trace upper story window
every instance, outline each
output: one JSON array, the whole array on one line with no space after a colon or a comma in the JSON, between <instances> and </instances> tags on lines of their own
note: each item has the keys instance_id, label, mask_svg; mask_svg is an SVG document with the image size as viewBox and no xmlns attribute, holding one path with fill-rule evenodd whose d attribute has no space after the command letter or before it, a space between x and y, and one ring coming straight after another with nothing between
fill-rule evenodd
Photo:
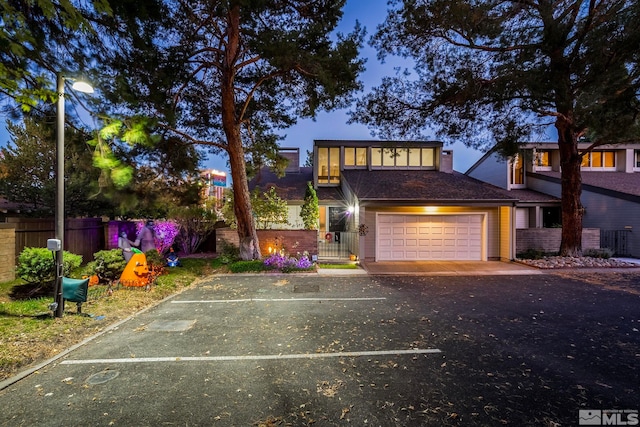
<instances>
[{"instance_id":1,"label":"upper story window","mask_svg":"<svg viewBox=\"0 0 640 427\"><path fill-rule=\"evenodd\" d=\"M636 170L640 170L640 150L634 150L634 169Z\"/></svg>"},{"instance_id":2,"label":"upper story window","mask_svg":"<svg viewBox=\"0 0 640 427\"><path fill-rule=\"evenodd\" d=\"M339 147L318 147L318 160L317 162L318 184L339 184L340 180L340 151Z\"/></svg>"},{"instance_id":3,"label":"upper story window","mask_svg":"<svg viewBox=\"0 0 640 427\"><path fill-rule=\"evenodd\" d=\"M591 170L596 169L605 170L603 169L615 170L616 164L615 165L616 155L615 151L591 151L593 152L586 153L583 157L581 166L583 170Z\"/></svg>"},{"instance_id":4,"label":"upper story window","mask_svg":"<svg viewBox=\"0 0 640 427\"><path fill-rule=\"evenodd\" d=\"M511 160L510 174L509 179L509 188L525 188L524 173L524 164L522 155L515 155Z\"/></svg>"},{"instance_id":5,"label":"upper story window","mask_svg":"<svg viewBox=\"0 0 640 427\"><path fill-rule=\"evenodd\" d=\"M534 163L535 170L552 170L551 157L551 150L536 150L535 154Z\"/></svg>"},{"instance_id":6,"label":"upper story window","mask_svg":"<svg viewBox=\"0 0 640 427\"><path fill-rule=\"evenodd\" d=\"M344 167L357 167L361 166L363 167L367 166L367 147L344 147Z\"/></svg>"},{"instance_id":7,"label":"upper story window","mask_svg":"<svg viewBox=\"0 0 640 427\"><path fill-rule=\"evenodd\" d=\"M373 147L371 153L371 165L375 168L422 168L435 169L435 148L395 148Z\"/></svg>"}]
</instances>

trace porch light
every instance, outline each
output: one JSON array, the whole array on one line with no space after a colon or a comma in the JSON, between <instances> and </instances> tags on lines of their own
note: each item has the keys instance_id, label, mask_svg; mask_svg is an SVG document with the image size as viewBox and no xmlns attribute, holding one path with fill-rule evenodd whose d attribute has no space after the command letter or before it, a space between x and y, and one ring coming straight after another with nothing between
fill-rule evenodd
<instances>
[{"instance_id":1,"label":"porch light","mask_svg":"<svg viewBox=\"0 0 640 427\"><path fill-rule=\"evenodd\" d=\"M353 206L349 206L347 210L348 214L353 214L355 211L355 207Z\"/></svg>"}]
</instances>

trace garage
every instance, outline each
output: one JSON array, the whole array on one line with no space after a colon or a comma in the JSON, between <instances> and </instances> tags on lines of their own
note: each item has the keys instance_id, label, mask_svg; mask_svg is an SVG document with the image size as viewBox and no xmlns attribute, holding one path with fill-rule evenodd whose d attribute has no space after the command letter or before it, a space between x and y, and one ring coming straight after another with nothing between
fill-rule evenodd
<instances>
[{"instance_id":1,"label":"garage","mask_svg":"<svg viewBox=\"0 0 640 427\"><path fill-rule=\"evenodd\" d=\"M377 260L382 261L453 260L483 260L482 235L484 214L421 215L401 214L377 214L376 238Z\"/></svg>"}]
</instances>

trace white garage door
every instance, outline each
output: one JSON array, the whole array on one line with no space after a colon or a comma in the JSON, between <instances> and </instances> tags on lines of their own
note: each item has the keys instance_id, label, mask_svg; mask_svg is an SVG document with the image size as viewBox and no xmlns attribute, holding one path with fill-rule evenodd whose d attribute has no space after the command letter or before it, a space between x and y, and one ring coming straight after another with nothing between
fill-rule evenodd
<instances>
[{"instance_id":1,"label":"white garage door","mask_svg":"<svg viewBox=\"0 0 640 427\"><path fill-rule=\"evenodd\" d=\"M418 215L378 214L377 219L377 260L482 260L482 215L474 214L462 215Z\"/></svg>"}]
</instances>

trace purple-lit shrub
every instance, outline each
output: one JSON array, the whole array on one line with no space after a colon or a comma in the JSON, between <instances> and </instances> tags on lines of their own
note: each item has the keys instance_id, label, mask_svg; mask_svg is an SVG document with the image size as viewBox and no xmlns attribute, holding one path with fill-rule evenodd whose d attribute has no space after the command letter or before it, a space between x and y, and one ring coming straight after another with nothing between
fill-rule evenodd
<instances>
[{"instance_id":1,"label":"purple-lit shrub","mask_svg":"<svg viewBox=\"0 0 640 427\"><path fill-rule=\"evenodd\" d=\"M162 254L168 252L179 232L180 226L176 223L172 221L154 221L154 225L153 228L155 232L155 245L158 252ZM138 222L136 225L136 232L139 236L140 231L144 226L145 222Z\"/></svg>"},{"instance_id":2,"label":"purple-lit shrub","mask_svg":"<svg viewBox=\"0 0 640 427\"><path fill-rule=\"evenodd\" d=\"M264 260L264 265L272 269L287 272L299 270L309 270L314 267L313 263L309 259L307 255L303 255L299 258L288 256L275 251Z\"/></svg>"}]
</instances>

